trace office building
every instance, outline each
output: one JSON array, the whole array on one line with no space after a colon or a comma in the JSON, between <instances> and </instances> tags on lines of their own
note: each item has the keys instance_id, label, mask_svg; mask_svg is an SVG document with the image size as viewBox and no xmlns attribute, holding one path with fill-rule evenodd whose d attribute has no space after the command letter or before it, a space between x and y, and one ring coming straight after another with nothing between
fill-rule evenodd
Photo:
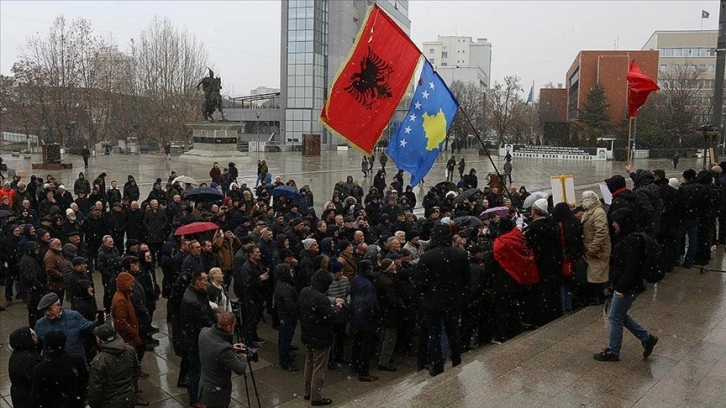
<instances>
[{"instance_id":1,"label":"office building","mask_svg":"<svg viewBox=\"0 0 726 408\"><path fill-rule=\"evenodd\" d=\"M492 44L485 38L479 38L475 40L466 36L438 36L438 40L424 42L422 48L423 53L432 64L442 78L448 85L457 80L466 83L474 83L486 90L490 85Z\"/></svg>"},{"instance_id":2,"label":"office building","mask_svg":"<svg viewBox=\"0 0 726 408\"><path fill-rule=\"evenodd\" d=\"M303 134L321 134L321 143L328 146L345 142L327 131L318 121L328 91L342 64L349 54L369 6L377 4L392 17L407 34L411 31L408 16L408 0L282 0L281 5L282 30L281 41L281 108L284 112L284 119L281 124L281 137L278 142L282 144L301 143Z\"/></svg>"},{"instance_id":3,"label":"office building","mask_svg":"<svg viewBox=\"0 0 726 408\"><path fill-rule=\"evenodd\" d=\"M598 82L603 85L608 105L607 111L611 119L611 126L618 126L628 117L627 108L627 98L628 92L627 75L631 60L636 60L642 72L657 81L658 77L658 51L626 50L591 50L579 52L566 74L567 104L567 121L571 122L576 121L587 100L587 94Z\"/></svg>"}]
</instances>

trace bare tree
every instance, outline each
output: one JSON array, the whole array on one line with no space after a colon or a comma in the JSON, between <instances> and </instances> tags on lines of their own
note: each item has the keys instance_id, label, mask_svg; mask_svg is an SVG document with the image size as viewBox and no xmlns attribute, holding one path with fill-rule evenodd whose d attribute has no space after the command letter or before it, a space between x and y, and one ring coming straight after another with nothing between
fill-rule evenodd
<instances>
[{"instance_id":1,"label":"bare tree","mask_svg":"<svg viewBox=\"0 0 726 408\"><path fill-rule=\"evenodd\" d=\"M521 80L515 76L506 76L503 83L496 81L494 85L487 95L487 101L489 117L489 122L496 132L500 143L508 141L511 135L514 115L519 106L525 103L519 94L523 90L519 82Z\"/></svg>"},{"instance_id":2,"label":"bare tree","mask_svg":"<svg viewBox=\"0 0 726 408\"><path fill-rule=\"evenodd\" d=\"M705 68L686 63L671 65L669 71L661 74L659 78L659 84L661 90L652 95L644 106L640 109L638 117L638 135L639 145L646 147L681 146L700 145L701 139L694 131L698 126L706 122L711 112L711 100L713 85L713 80L703 79Z\"/></svg>"},{"instance_id":3,"label":"bare tree","mask_svg":"<svg viewBox=\"0 0 726 408\"><path fill-rule=\"evenodd\" d=\"M483 135L485 126L483 105L485 96L484 90L475 83L470 82L466 83L457 80L451 83L450 89L460 104L460 110L463 110L468 116L476 130ZM465 141L468 135L473 134L473 130L463 114L457 113L452 124L451 131L451 135L457 140L461 142Z\"/></svg>"},{"instance_id":4,"label":"bare tree","mask_svg":"<svg viewBox=\"0 0 726 408\"><path fill-rule=\"evenodd\" d=\"M156 17L141 33L138 40L132 40L131 46L135 77L135 95L146 98L154 112L146 123L135 123L134 127L139 136L149 137L160 142L169 141L188 134L185 123L200 118L202 98L195 86L204 75L207 62L207 54L203 44L192 34L185 30L181 30L173 26L169 20Z\"/></svg>"}]
</instances>

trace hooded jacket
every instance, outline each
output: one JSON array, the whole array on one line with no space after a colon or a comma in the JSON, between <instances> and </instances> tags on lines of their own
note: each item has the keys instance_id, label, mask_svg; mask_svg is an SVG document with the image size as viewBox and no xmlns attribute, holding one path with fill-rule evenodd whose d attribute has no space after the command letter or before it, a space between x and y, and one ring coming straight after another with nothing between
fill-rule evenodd
<instances>
[{"instance_id":1,"label":"hooded jacket","mask_svg":"<svg viewBox=\"0 0 726 408\"><path fill-rule=\"evenodd\" d=\"M639 226L645 231L652 235L660 231L661 220L664 209L663 203L661 199L660 189L654 182L654 178L653 173L647 170L639 169L630 175L634 183L634 191L640 210L640 217L637 221Z\"/></svg>"},{"instance_id":2,"label":"hooded jacket","mask_svg":"<svg viewBox=\"0 0 726 408\"><path fill-rule=\"evenodd\" d=\"M121 272L116 279L116 292L113 298L111 310L114 320L114 325L118 334L122 337L125 342L133 346L139 346L142 342L139 332L139 326L133 304L130 298L135 279L132 275L126 272Z\"/></svg>"},{"instance_id":3,"label":"hooded jacket","mask_svg":"<svg viewBox=\"0 0 726 408\"><path fill-rule=\"evenodd\" d=\"M104 343L98 346L98 353L90 363L90 370L87 399L88 405L92 408L134 408L136 399L135 381L137 381L140 367L134 348L123 340L120 336L116 336L112 341Z\"/></svg>"},{"instance_id":4,"label":"hooded jacket","mask_svg":"<svg viewBox=\"0 0 726 408\"><path fill-rule=\"evenodd\" d=\"M300 292L299 303L299 310L301 325L301 342L312 349L323 349L331 346L335 337L334 328L334 324L343 321L344 315L341 309L332 305L325 293L332 282L332 278L328 272L323 270L319 270L312 277L310 286L306 287Z\"/></svg>"},{"instance_id":5,"label":"hooded jacket","mask_svg":"<svg viewBox=\"0 0 726 408\"><path fill-rule=\"evenodd\" d=\"M370 273L373 267L370 261L364 260L359 263L356 276L352 280L350 292L352 312L352 327L359 330L372 331L376 331L378 319L380 312L376 291Z\"/></svg>"},{"instance_id":6,"label":"hooded jacket","mask_svg":"<svg viewBox=\"0 0 726 408\"><path fill-rule=\"evenodd\" d=\"M618 292L624 294L641 292L643 288L643 283L639 268L644 250L642 239L633 233L640 231L634 220L632 211L628 209L622 209L612 213L611 218L620 226L620 231L615 234L614 239L614 244L610 261L610 272L609 276L612 287Z\"/></svg>"},{"instance_id":7,"label":"hooded jacket","mask_svg":"<svg viewBox=\"0 0 726 408\"><path fill-rule=\"evenodd\" d=\"M46 254L44 258L44 269L46 273L48 282L48 286L50 290L61 290L65 289L64 274L64 266L66 261L61 252L50 249Z\"/></svg>"},{"instance_id":8,"label":"hooded jacket","mask_svg":"<svg viewBox=\"0 0 726 408\"><path fill-rule=\"evenodd\" d=\"M470 293L470 267L467 253L462 249L451 246L451 226L439 224L433 228L432 237L433 248L423 254L418 263L418 270L415 276L415 282L418 289L423 295L423 308L431 310L459 310L464 304Z\"/></svg>"},{"instance_id":9,"label":"hooded jacket","mask_svg":"<svg viewBox=\"0 0 726 408\"><path fill-rule=\"evenodd\" d=\"M29 327L22 327L12 332L9 337L9 345L13 350L8 363L8 371L10 383L10 393L13 406L18 407L29 407L31 404L29 397L31 395L33 367L41 361L40 351L36 343L33 341Z\"/></svg>"},{"instance_id":10,"label":"hooded jacket","mask_svg":"<svg viewBox=\"0 0 726 408\"><path fill-rule=\"evenodd\" d=\"M37 242L31 241L24 248L25 252L18 264L20 281L22 286L27 289L29 305L37 305L41 298L48 293L47 279L43 267L38 259L38 255L35 254L35 251L38 246Z\"/></svg>"}]
</instances>

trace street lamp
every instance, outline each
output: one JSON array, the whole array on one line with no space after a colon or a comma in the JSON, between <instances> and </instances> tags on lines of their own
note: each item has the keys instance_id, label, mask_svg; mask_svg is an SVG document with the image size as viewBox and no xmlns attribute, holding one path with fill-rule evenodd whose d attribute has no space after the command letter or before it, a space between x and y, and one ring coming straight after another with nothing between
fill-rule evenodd
<instances>
[{"instance_id":1,"label":"street lamp","mask_svg":"<svg viewBox=\"0 0 726 408\"><path fill-rule=\"evenodd\" d=\"M704 151L703 162L703 168L706 169L707 155L711 164L715 162L714 152L713 147L713 137L717 136L720 132L719 128L713 125L709 124L705 124L696 129L697 132L701 132L704 138L705 147Z\"/></svg>"}]
</instances>

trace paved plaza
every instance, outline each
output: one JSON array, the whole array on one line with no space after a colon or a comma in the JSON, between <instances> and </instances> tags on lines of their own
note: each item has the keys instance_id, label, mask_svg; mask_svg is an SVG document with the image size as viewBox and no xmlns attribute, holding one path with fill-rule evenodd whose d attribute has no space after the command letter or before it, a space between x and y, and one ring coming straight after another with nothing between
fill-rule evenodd
<instances>
[{"instance_id":1,"label":"paved plaza","mask_svg":"<svg viewBox=\"0 0 726 408\"><path fill-rule=\"evenodd\" d=\"M588 307L500 345L488 345L464 354L462 365L434 378L424 371L416 372L414 358L396 356L399 372L372 371L382 379L372 383L362 383L346 366L327 373L323 395L334 400L334 406L371 407L571 407L726 407L726 320L725 273L677 268L658 285L652 286L638 298L632 311L634 316L661 339L649 361L642 361L640 343L626 332L620 362L608 363L592 361L592 354L606 346L609 326L600 307ZM264 154L272 173L312 187L317 210L331 195L335 182L349 174L360 180L366 191L372 180L364 181L360 172L360 153L349 152L324 152L320 158L304 158L298 153ZM166 302L162 299L157 306L154 324L162 330L154 336L162 343L151 353L147 353L141 366L151 377L141 381L141 386L152 407L188 407L186 389L175 388L180 361L171 348L165 314ZM139 182L143 199L157 176L166 179L170 169L206 182L211 164L185 163L175 158L169 162L159 155L133 156L112 155L92 158L87 172L91 178L104 171L121 185L131 173ZM260 336L267 341L260 349L261 362L252 364L263 407L293 407L309 405L302 398L302 373L283 372L276 364L277 332L270 329L270 316L260 325ZM515 159L513 176L515 185L525 185L531 191L549 188L550 175L573 174L578 191L596 187L594 183L621 171L624 163ZM16 303L0 314L0 340L6 343L9 333L27 321L25 304ZM0 408L10 407L8 369L9 350L4 345L0 350ZM634 167L665 168L671 178L689 166L701 168L697 159L682 159L679 171L668 170L669 161L637 161ZM75 169L61 172L34 171L33 174L52 174L70 186L83 168L80 157L71 156ZM476 167L481 181L492 168L487 159L471 153L466 154L467 168ZM238 163L241 179L254 186L257 156L253 153L248 163ZM234 379L233 406L247 406L244 380L238 376ZM30 161L3 154L8 167L29 172ZM427 180L434 182L443 178L443 167L449 155L442 155ZM723 247L718 247L709 268L726 269ZM303 366L302 353L298 352L297 365ZM96 285L100 288L100 277L95 273ZM389 180L394 166L389 162ZM298 328L295 344L300 345Z\"/></svg>"}]
</instances>

